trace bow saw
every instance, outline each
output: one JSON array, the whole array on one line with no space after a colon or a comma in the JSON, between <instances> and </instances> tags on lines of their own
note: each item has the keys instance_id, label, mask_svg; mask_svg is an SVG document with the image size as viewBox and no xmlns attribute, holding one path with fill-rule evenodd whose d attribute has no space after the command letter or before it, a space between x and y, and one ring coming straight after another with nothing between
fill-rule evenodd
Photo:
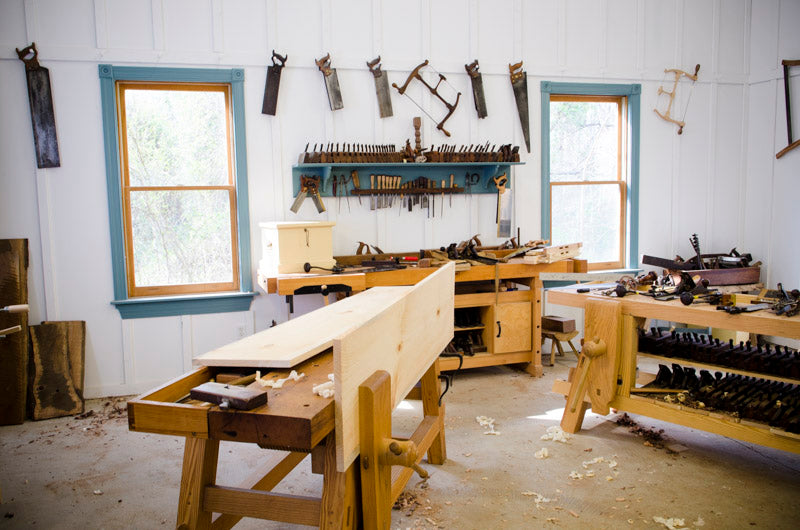
<instances>
[{"instance_id":1,"label":"bow saw","mask_svg":"<svg viewBox=\"0 0 800 530\"><path fill-rule=\"evenodd\" d=\"M678 125L677 135L681 135L685 124L685 117L694 87L700 67L698 63L695 68L694 75L679 69L665 69L664 74L671 73L674 75L673 87L671 91L667 91L661 85L658 90L658 95L669 94L669 101L666 110L663 114L656 108L653 109L656 114L664 120ZM671 108L674 101L677 86L682 75L693 81L692 89L689 94L682 118L678 120L671 117Z\"/></svg>"},{"instance_id":2,"label":"bow saw","mask_svg":"<svg viewBox=\"0 0 800 530\"><path fill-rule=\"evenodd\" d=\"M392 83L392 87L396 88L401 95L405 95L433 121L437 120L431 116L424 108L405 92L412 80L417 79L435 96L446 106L448 112L442 120L437 123L437 129L441 130L448 138L452 135L444 128L444 124L451 116L455 110L459 102L461 93L456 90L457 94L454 104L449 103L438 91L439 87L443 81L454 90L456 89L450 85L443 74L436 72L439 76L439 80L434 87L426 82L420 74L420 70L429 64L427 59L412 70L404 84L400 87L396 83Z\"/></svg>"}]
</instances>

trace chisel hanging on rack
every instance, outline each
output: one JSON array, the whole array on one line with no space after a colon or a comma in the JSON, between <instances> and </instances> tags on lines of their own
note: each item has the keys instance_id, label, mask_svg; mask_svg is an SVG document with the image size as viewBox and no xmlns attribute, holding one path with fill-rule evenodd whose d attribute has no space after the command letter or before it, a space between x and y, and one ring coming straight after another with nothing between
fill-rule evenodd
<instances>
[{"instance_id":1,"label":"chisel hanging on rack","mask_svg":"<svg viewBox=\"0 0 800 530\"><path fill-rule=\"evenodd\" d=\"M37 163L38 168L45 168L60 167L60 161L51 88L48 69L40 66L37 59L38 55L35 42L21 50L16 49L17 55L25 64L29 100Z\"/></svg>"}]
</instances>

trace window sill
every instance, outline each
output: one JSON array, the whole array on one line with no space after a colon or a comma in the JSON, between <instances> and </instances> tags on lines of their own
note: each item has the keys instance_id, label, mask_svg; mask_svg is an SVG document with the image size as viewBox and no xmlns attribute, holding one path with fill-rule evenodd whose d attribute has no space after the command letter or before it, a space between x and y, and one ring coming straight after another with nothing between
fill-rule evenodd
<instances>
[{"instance_id":1,"label":"window sill","mask_svg":"<svg viewBox=\"0 0 800 530\"><path fill-rule=\"evenodd\" d=\"M195 314L201 314L246 311L250 308L253 297L258 294L254 292L229 292L221 293L194 295L134 298L125 300L115 300L111 302L119 311L122 319L143 318Z\"/></svg>"},{"instance_id":2,"label":"window sill","mask_svg":"<svg viewBox=\"0 0 800 530\"><path fill-rule=\"evenodd\" d=\"M542 280L544 288L560 287L573 284L577 282L597 281L604 282L613 282L625 275L634 276L642 272L642 269L632 268L624 268L622 269L615 269L591 271L584 273L540 273L540 279Z\"/></svg>"}]
</instances>

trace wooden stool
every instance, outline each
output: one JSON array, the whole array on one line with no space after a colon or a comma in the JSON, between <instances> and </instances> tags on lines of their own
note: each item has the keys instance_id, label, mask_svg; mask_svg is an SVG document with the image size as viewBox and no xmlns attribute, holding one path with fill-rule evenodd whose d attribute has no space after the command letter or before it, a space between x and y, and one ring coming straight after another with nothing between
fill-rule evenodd
<instances>
[{"instance_id":1,"label":"wooden stool","mask_svg":"<svg viewBox=\"0 0 800 530\"><path fill-rule=\"evenodd\" d=\"M542 333L542 342L549 338L552 341L550 355L550 361L549 365L553 367L554 363L555 351L558 350L558 355L563 356L564 352L561 345L561 341L566 341L577 357L579 357L579 353L571 341L573 339L580 333L576 330L568 332L562 332L543 330Z\"/></svg>"}]
</instances>

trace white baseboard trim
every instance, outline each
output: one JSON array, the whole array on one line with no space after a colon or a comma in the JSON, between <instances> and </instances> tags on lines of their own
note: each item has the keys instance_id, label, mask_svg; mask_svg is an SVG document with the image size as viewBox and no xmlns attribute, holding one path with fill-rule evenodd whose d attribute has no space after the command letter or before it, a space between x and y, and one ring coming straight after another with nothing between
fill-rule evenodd
<instances>
[{"instance_id":1,"label":"white baseboard trim","mask_svg":"<svg viewBox=\"0 0 800 530\"><path fill-rule=\"evenodd\" d=\"M142 394L165 383L165 380L160 379L143 382L139 382L127 384L102 385L85 387L84 394L85 399L91 399L108 397L127 396Z\"/></svg>"}]
</instances>

